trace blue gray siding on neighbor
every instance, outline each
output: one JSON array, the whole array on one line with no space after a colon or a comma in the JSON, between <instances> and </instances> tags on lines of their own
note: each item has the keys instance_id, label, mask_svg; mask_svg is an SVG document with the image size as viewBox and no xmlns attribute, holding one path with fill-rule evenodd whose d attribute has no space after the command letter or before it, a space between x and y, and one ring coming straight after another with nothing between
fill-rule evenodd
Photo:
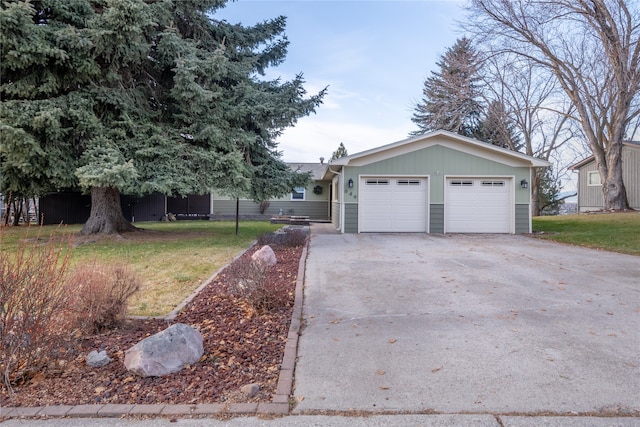
<instances>
[{"instance_id":1,"label":"blue gray siding on neighbor","mask_svg":"<svg viewBox=\"0 0 640 427\"><path fill-rule=\"evenodd\" d=\"M270 201L263 215L269 216L278 215L281 211L284 215L307 216L311 219L320 219L324 220L329 218L329 205L328 201ZM213 214L222 216L235 215L236 204L236 200L220 200L218 199L213 201ZM252 216L261 215L259 205L249 200L240 200L239 214Z\"/></svg>"},{"instance_id":2,"label":"blue gray siding on neighbor","mask_svg":"<svg viewBox=\"0 0 640 427\"><path fill-rule=\"evenodd\" d=\"M344 205L345 212L344 219L344 233L358 233L358 205L354 203L349 203Z\"/></svg>"},{"instance_id":3,"label":"blue gray siding on neighbor","mask_svg":"<svg viewBox=\"0 0 640 427\"><path fill-rule=\"evenodd\" d=\"M515 204L515 233L528 233L530 232L529 228L529 224L530 206L527 204Z\"/></svg>"},{"instance_id":4,"label":"blue gray siding on neighbor","mask_svg":"<svg viewBox=\"0 0 640 427\"><path fill-rule=\"evenodd\" d=\"M444 204L430 204L430 228L429 233L444 233Z\"/></svg>"}]
</instances>

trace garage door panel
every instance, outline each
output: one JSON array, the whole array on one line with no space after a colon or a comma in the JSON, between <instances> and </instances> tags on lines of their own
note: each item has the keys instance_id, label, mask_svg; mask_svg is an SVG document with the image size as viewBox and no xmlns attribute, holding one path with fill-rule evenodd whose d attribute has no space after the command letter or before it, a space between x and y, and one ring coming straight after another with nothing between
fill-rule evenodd
<instances>
[{"instance_id":1,"label":"garage door panel","mask_svg":"<svg viewBox=\"0 0 640 427\"><path fill-rule=\"evenodd\" d=\"M360 181L360 218L359 231L364 232L426 232L427 195L427 180L423 178L365 178Z\"/></svg>"},{"instance_id":2,"label":"garage door panel","mask_svg":"<svg viewBox=\"0 0 640 427\"><path fill-rule=\"evenodd\" d=\"M446 183L445 218L445 232L476 233L508 233L510 229L510 180L506 179L467 178L469 179L448 179Z\"/></svg>"}]
</instances>

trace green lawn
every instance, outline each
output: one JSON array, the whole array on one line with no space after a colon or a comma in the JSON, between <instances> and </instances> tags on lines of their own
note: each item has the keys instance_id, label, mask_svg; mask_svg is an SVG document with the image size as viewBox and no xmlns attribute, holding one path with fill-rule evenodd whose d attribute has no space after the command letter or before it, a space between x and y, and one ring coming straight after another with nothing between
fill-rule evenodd
<instances>
[{"instance_id":1,"label":"green lawn","mask_svg":"<svg viewBox=\"0 0 640 427\"><path fill-rule=\"evenodd\" d=\"M274 231L281 227L265 221L244 221L239 224L239 236L235 236L235 221L179 221L167 223L159 222L135 223L145 231L137 233L128 233L121 237L77 236L81 226L7 227L0 228L0 256L9 256L23 243L45 242L52 235L68 235L74 244L71 266L97 261L102 262L122 262L129 265L141 275L144 284L140 292L130 300L129 315L165 315L185 298L213 273L225 265L254 241L260 234Z\"/></svg>"},{"instance_id":2,"label":"green lawn","mask_svg":"<svg viewBox=\"0 0 640 427\"><path fill-rule=\"evenodd\" d=\"M604 213L533 217L533 232L545 232L536 236L544 239L605 250L635 255L640 255L640 211L630 213Z\"/></svg>"}]
</instances>

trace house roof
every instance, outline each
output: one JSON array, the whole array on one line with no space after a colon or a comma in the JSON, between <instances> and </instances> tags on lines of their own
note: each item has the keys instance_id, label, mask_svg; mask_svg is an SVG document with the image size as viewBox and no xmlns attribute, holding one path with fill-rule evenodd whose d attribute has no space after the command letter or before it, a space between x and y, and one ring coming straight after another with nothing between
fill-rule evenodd
<instances>
[{"instance_id":1,"label":"house roof","mask_svg":"<svg viewBox=\"0 0 640 427\"><path fill-rule=\"evenodd\" d=\"M585 166L595 160L593 155L590 156L568 167L568 170L577 170ZM623 146L631 147L635 148L640 149L640 141L625 141L627 142L623 142Z\"/></svg>"},{"instance_id":2,"label":"house roof","mask_svg":"<svg viewBox=\"0 0 640 427\"><path fill-rule=\"evenodd\" d=\"M324 175L327 168L327 163L314 163L292 162L287 162L288 166L294 171L307 172L311 172L313 180L322 180Z\"/></svg>"},{"instance_id":3,"label":"house roof","mask_svg":"<svg viewBox=\"0 0 640 427\"><path fill-rule=\"evenodd\" d=\"M331 161L328 166L361 166L436 145L441 145L470 154L512 166L547 167L551 164L544 160L506 149L474 139L465 137L449 131L439 130L433 132L399 141Z\"/></svg>"}]
</instances>

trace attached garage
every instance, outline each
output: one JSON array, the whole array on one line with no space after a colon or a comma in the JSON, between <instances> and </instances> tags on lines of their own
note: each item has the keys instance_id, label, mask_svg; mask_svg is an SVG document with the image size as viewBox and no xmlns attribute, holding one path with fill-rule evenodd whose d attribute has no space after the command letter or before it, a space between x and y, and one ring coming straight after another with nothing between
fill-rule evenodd
<instances>
[{"instance_id":1,"label":"attached garage","mask_svg":"<svg viewBox=\"0 0 640 427\"><path fill-rule=\"evenodd\" d=\"M446 180L445 195L445 233L507 233L511 232L510 228L512 207L511 198L512 179L496 178L486 177L482 178L450 178Z\"/></svg>"},{"instance_id":2,"label":"attached garage","mask_svg":"<svg viewBox=\"0 0 640 427\"><path fill-rule=\"evenodd\" d=\"M549 167L549 162L446 131L436 131L330 161L324 179L333 181L332 204L332 221L338 230L345 233L380 232L475 233L531 233L531 192L529 185L535 168Z\"/></svg>"},{"instance_id":3,"label":"attached garage","mask_svg":"<svg viewBox=\"0 0 640 427\"><path fill-rule=\"evenodd\" d=\"M359 228L360 232L427 232L427 179L418 177L361 177L360 182L360 211Z\"/></svg>"}]
</instances>

